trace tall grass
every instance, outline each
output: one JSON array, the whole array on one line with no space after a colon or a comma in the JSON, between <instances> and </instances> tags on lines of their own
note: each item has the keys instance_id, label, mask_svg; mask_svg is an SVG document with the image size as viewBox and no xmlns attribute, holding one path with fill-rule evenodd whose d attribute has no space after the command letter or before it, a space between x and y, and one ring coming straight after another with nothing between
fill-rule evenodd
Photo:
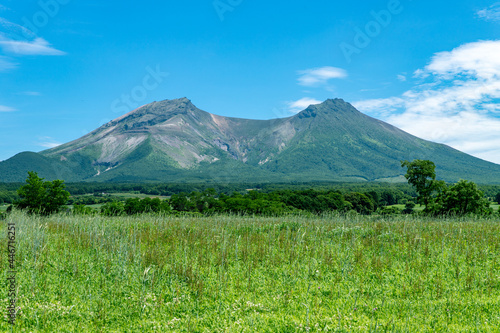
<instances>
[{"instance_id":1,"label":"tall grass","mask_svg":"<svg viewBox=\"0 0 500 333\"><path fill-rule=\"evenodd\" d=\"M301 332L323 331L340 332L417 332L421 331L496 332L500 326L500 224L498 220L482 219L431 219L401 216L388 218L332 215L311 218L296 216L272 218L235 216L183 217L148 215L133 217L72 216L60 215L42 218L15 212L2 222L1 251L1 279L6 282L7 258L6 223L15 222L17 227L18 315L15 331L38 332ZM0 326L1 331L11 330L5 317ZM7 307L7 290L5 286L3 305Z\"/></svg>"}]
</instances>

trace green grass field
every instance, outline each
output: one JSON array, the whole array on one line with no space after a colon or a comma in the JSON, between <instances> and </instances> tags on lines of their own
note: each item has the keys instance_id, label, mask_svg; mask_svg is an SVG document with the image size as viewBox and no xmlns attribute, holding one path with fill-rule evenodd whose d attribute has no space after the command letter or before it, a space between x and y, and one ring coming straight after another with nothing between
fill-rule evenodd
<instances>
[{"instance_id":1,"label":"green grass field","mask_svg":"<svg viewBox=\"0 0 500 333\"><path fill-rule=\"evenodd\" d=\"M147 197L150 198L158 198L162 200L169 198L168 196L153 195L149 195L140 193L116 192L118 193L110 193L109 195L113 197L128 198L138 198L143 199Z\"/></svg>"},{"instance_id":2,"label":"green grass field","mask_svg":"<svg viewBox=\"0 0 500 333\"><path fill-rule=\"evenodd\" d=\"M424 210L424 206L418 204L414 207L414 211L419 212ZM395 204L397 205L387 206L390 207L395 207L401 210L403 210L405 209L405 205L403 204Z\"/></svg>"},{"instance_id":3,"label":"green grass field","mask_svg":"<svg viewBox=\"0 0 500 333\"><path fill-rule=\"evenodd\" d=\"M147 216L108 218L97 216L78 217L58 215L47 218L31 217L15 212L2 222L1 255L2 282L7 279L7 222L16 223L18 316L14 332L329 332L496 332L500 329L500 224L498 219L436 219L402 216L392 218L351 216L257 218L226 216L200 218ZM0 324L0 332L12 330L4 317ZM3 282L3 308L7 308L7 286Z\"/></svg>"},{"instance_id":4,"label":"green grass field","mask_svg":"<svg viewBox=\"0 0 500 333\"><path fill-rule=\"evenodd\" d=\"M494 211L497 212L499 211L500 205L496 203L491 203L490 207L493 208ZM419 212L423 211L424 210L424 206L420 205L416 205L414 208L414 211ZM401 204L396 204L398 205L393 205L388 207L396 207L401 210L405 209L405 205Z\"/></svg>"}]
</instances>

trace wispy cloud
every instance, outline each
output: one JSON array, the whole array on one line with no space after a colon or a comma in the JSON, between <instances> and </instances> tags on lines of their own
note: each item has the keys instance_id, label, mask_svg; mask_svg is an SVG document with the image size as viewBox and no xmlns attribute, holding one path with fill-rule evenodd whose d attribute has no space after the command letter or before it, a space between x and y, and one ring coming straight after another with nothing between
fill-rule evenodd
<instances>
[{"instance_id":1,"label":"wispy cloud","mask_svg":"<svg viewBox=\"0 0 500 333\"><path fill-rule=\"evenodd\" d=\"M62 143L56 141L54 138L50 137L40 137L39 140L40 141L36 143L37 145L46 148L53 148L62 145Z\"/></svg>"},{"instance_id":2,"label":"wispy cloud","mask_svg":"<svg viewBox=\"0 0 500 333\"><path fill-rule=\"evenodd\" d=\"M1 35L5 38L13 40L28 39L33 39L37 37L36 34L31 31L25 27L16 23L10 21L4 18L0 17L0 21Z\"/></svg>"},{"instance_id":3,"label":"wispy cloud","mask_svg":"<svg viewBox=\"0 0 500 333\"><path fill-rule=\"evenodd\" d=\"M0 46L4 52L16 55L65 55L66 53L62 51L56 49L51 46L45 39L41 38L37 38L32 41L23 41L11 40L0 36Z\"/></svg>"},{"instance_id":4,"label":"wispy cloud","mask_svg":"<svg viewBox=\"0 0 500 333\"><path fill-rule=\"evenodd\" d=\"M51 44L43 38L36 36L33 32L22 26L0 17L0 48L6 53L13 55L47 55L54 56L65 55L66 53L51 46Z\"/></svg>"},{"instance_id":5,"label":"wispy cloud","mask_svg":"<svg viewBox=\"0 0 500 333\"><path fill-rule=\"evenodd\" d=\"M479 157L495 162L500 164L500 120L499 116L500 84L500 41L481 41L473 43L465 44L451 51L436 53L426 67L415 72L415 76L425 81L399 96L380 99L360 101L353 104L362 111L381 118L419 137L447 144L453 147Z\"/></svg>"},{"instance_id":6,"label":"wispy cloud","mask_svg":"<svg viewBox=\"0 0 500 333\"><path fill-rule=\"evenodd\" d=\"M17 67L17 63L12 62L8 57L0 56L0 72L7 71L13 69Z\"/></svg>"},{"instance_id":7,"label":"wispy cloud","mask_svg":"<svg viewBox=\"0 0 500 333\"><path fill-rule=\"evenodd\" d=\"M391 97L389 98L375 99L359 101L352 104L357 108L357 109L367 113L372 113L372 114L376 113L380 117L386 117L392 115L392 113L396 111L401 107L405 106L405 99L398 97Z\"/></svg>"},{"instance_id":8,"label":"wispy cloud","mask_svg":"<svg viewBox=\"0 0 500 333\"><path fill-rule=\"evenodd\" d=\"M489 21L500 21L500 2L498 2L487 8L480 10L476 13L478 17Z\"/></svg>"},{"instance_id":9,"label":"wispy cloud","mask_svg":"<svg viewBox=\"0 0 500 333\"><path fill-rule=\"evenodd\" d=\"M17 111L16 109L6 106L0 105L0 112L12 112Z\"/></svg>"},{"instance_id":10,"label":"wispy cloud","mask_svg":"<svg viewBox=\"0 0 500 333\"><path fill-rule=\"evenodd\" d=\"M299 112L307 108L308 106L322 103L322 102L313 98L303 97L305 98L300 99L296 101L287 102L289 111L294 114Z\"/></svg>"},{"instance_id":11,"label":"wispy cloud","mask_svg":"<svg viewBox=\"0 0 500 333\"><path fill-rule=\"evenodd\" d=\"M18 95L29 96L41 96L43 95L39 92L33 91L26 91L18 93L17 92Z\"/></svg>"},{"instance_id":12,"label":"wispy cloud","mask_svg":"<svg viewBox=\"0 0 500 333\"><path fill-rule=\"evenodd\" d=\"M405 75L401 74L399 74L398 76L397 74L397 79L401 82L406 82L407 80L406 73Z\"/></svg>"},{"instance_id":13,"label":"wispy cloud","mask_svg":"<svg viewBox=\"0 0 500 333\"><path fill-rule=\"evenodd\" d=\"M329 80L334 79L341 79L347 77L347 72L341 68L331 67L327 66L327 67L316 68L298 71L299 76L298 83L303 86L313 86L322 85L326 84Z\"/></svg>"}]
</instances>

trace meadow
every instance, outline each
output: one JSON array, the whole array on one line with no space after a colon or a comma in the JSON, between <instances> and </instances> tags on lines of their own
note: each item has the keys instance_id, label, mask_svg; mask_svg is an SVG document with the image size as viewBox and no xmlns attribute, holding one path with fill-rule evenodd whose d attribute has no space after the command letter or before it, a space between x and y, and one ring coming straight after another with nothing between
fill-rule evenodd
<instances>
[{"instance_id":1,"label":"meadow","mask_svg":"<svg viewBox=\"0 0 500 333\"><path fill-rule=\"evenodd\" d=\"M385 217L377 216L345 215L261 217L231 216L227 215L207 217L145 215L121 217L55 215L48 217L29 216L15 211L2 222L0 261L1 265L3 319L0 323L0 331L6 332L12 329L6 318L8 257L7 250L7 223L16 223L17 304L19 308L14 332L355 332L500 332L500 218L432 218L399 215Z\"/></svg>"}]
</instances>

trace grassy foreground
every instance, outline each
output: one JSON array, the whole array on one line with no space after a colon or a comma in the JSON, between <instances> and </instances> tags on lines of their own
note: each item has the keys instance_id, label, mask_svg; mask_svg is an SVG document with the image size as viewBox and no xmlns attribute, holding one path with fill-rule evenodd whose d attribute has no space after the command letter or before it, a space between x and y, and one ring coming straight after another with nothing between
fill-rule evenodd
<instances>
[{"instance_id":1,"label":"grassy foreground","mask_svg":"<svg viewBox=\"0 0 500 333\"><path fill-rule=\"evenodd\" d=\"M326 332L413 332L436 331L463 332L498 332L500 328L500 224L498 220L441 220L399 216L391 218L353 216L256 218L223 216L202 218L145 216L112 218L97 216L78 217L60 215L47 218L31 217L15 212L2 222L1 244L2 314L7 312L7 222L16 222L18 303L19 311L14 332ZM11 330L5 315L0 323L0 332Z\"/></svg>"}]
</instances>

